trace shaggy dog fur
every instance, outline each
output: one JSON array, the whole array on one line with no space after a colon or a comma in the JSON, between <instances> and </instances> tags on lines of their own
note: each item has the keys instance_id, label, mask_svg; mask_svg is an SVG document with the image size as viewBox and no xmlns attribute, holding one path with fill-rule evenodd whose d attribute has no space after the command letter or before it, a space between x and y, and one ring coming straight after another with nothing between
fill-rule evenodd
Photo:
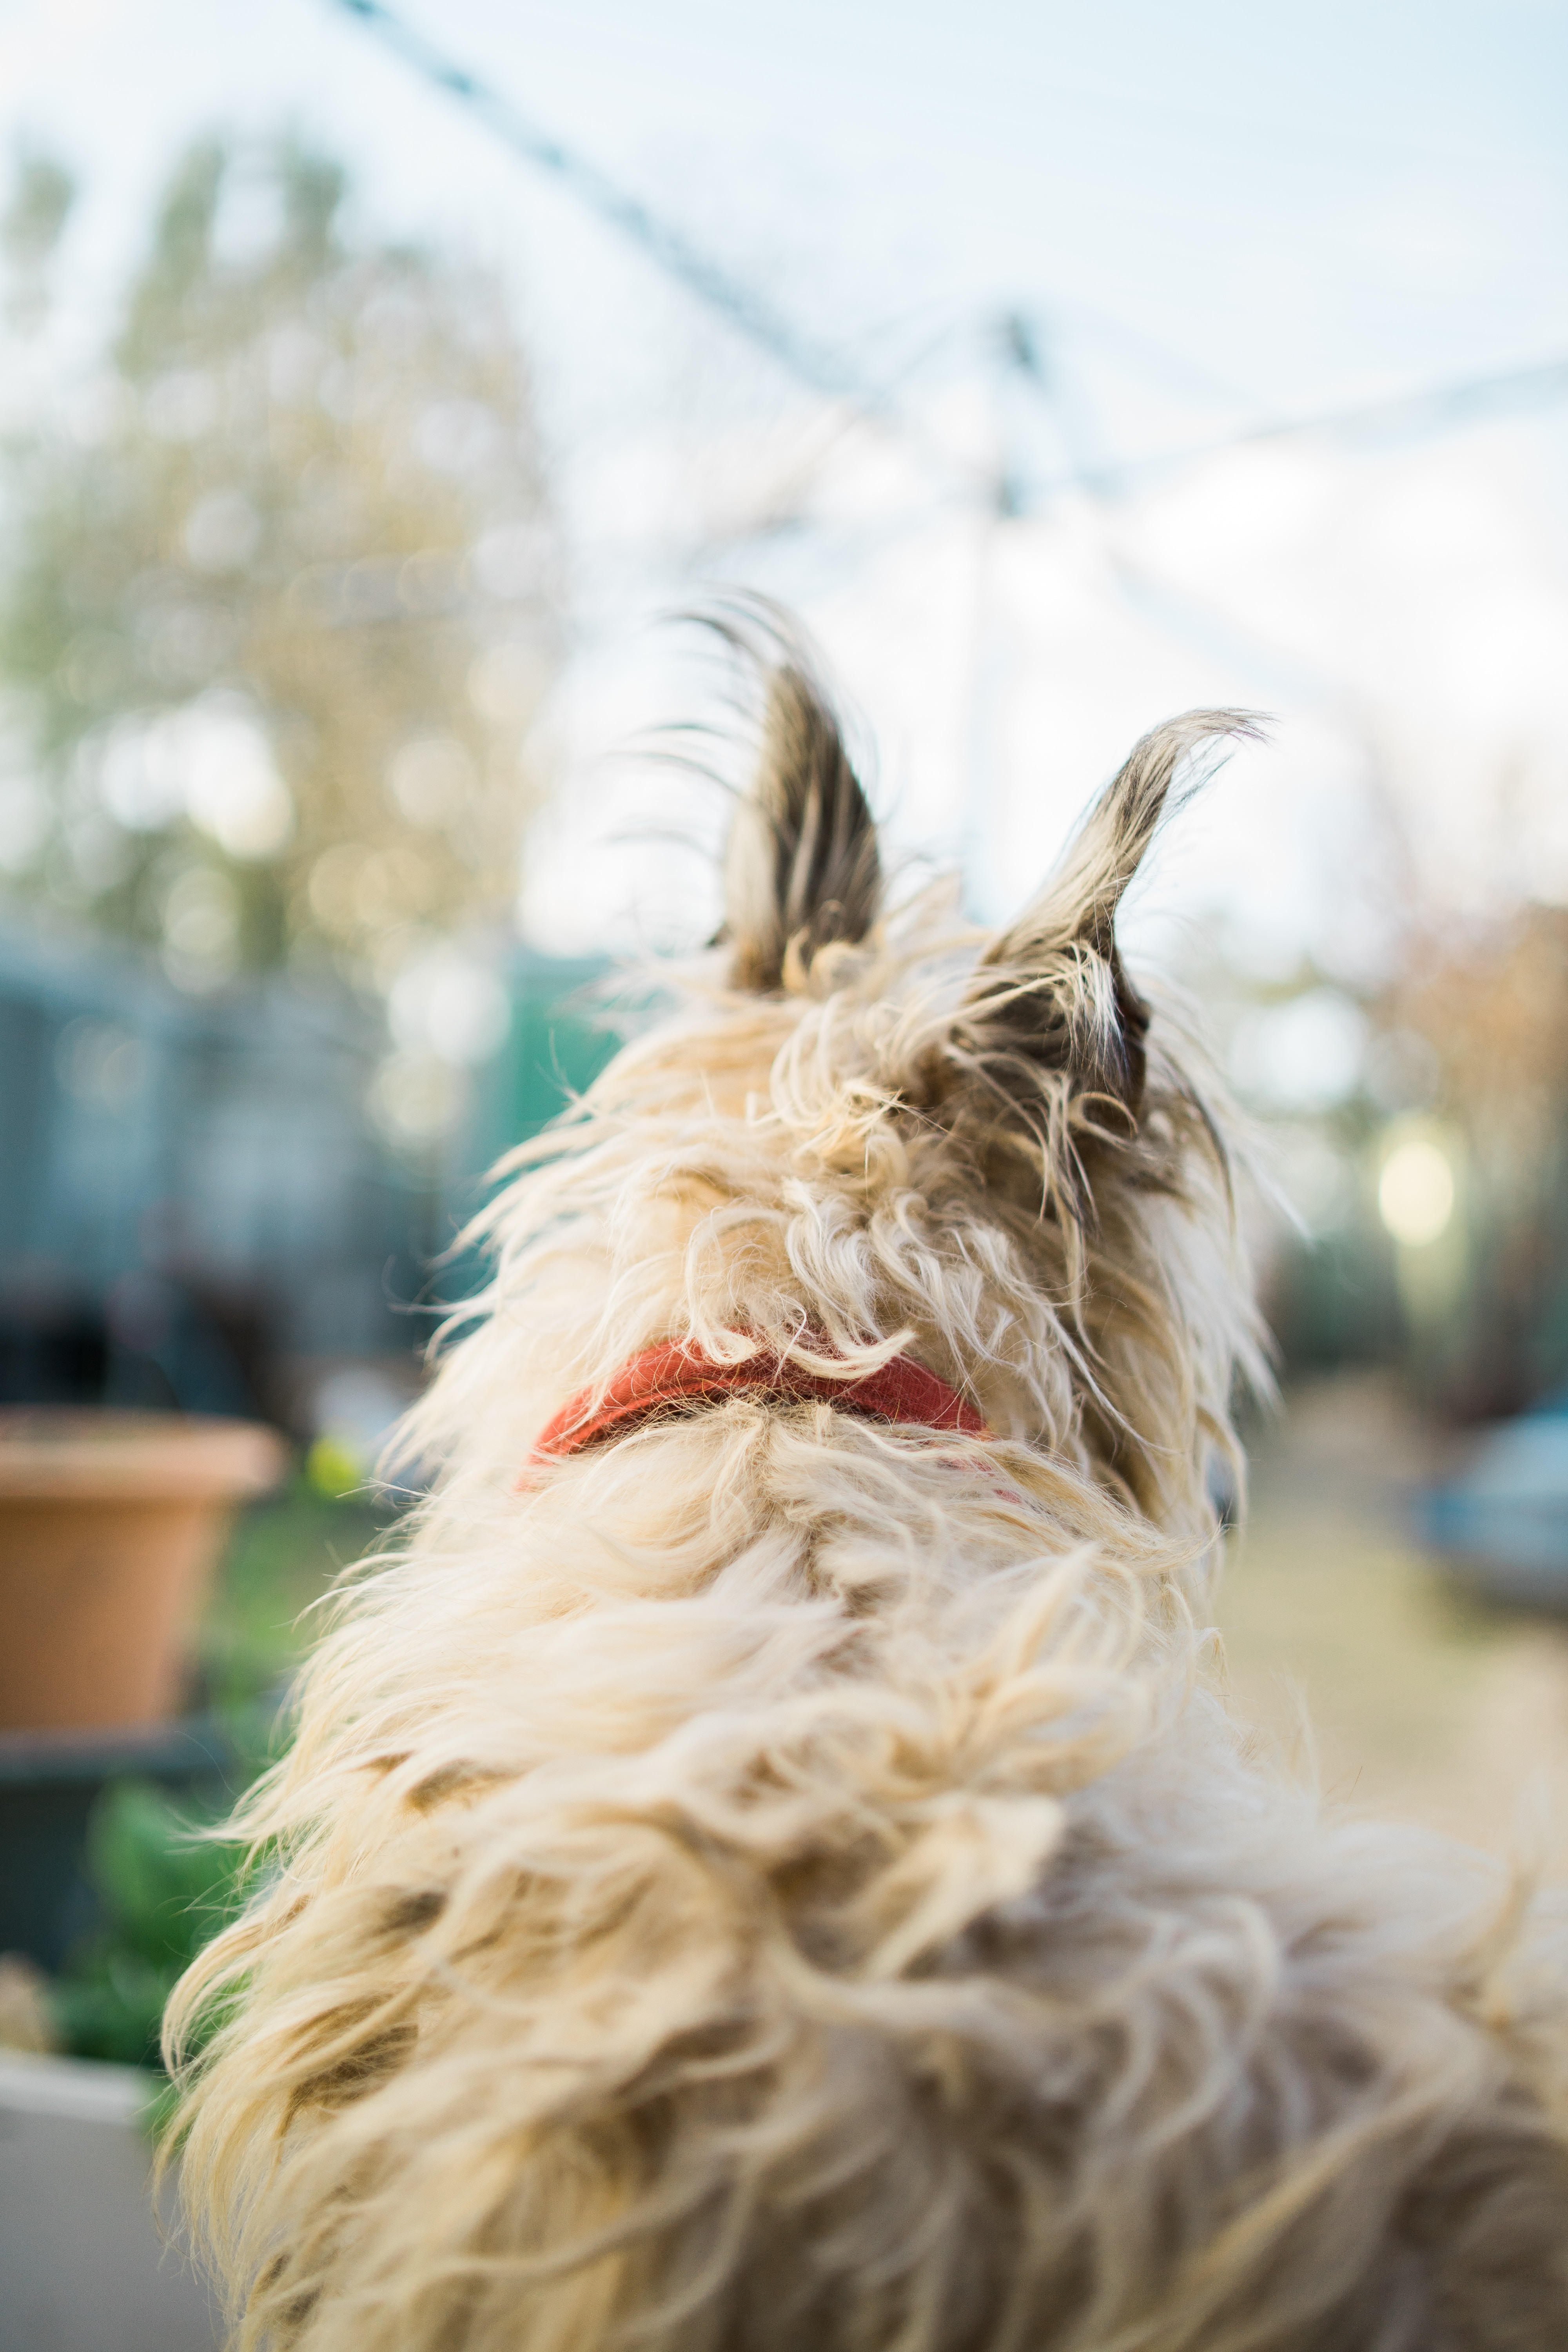
<instances>
[{"instance_id":1,"label":"shaggy dog fur","mask_svg":"<svg viewBox=\"0 0 1568 2352\"><path fill-rule=\"evenodd\" d=\"M189 2071L184 2172L244 2312L239 2343L333 2352L1542 2352L1568 2344L1568 2131L1562 1985L1486 1864L1415 1834L1334 1819L1253 1753L1227 1713L1206 1612L1218 1538L1209 1496L1237 1370L1258 1371L1223 1140L1178 1034L1129 982L1112 921L1183 763L1245 719L1193 713L1141 741L1033 908L1001 937L976 939L931 899L887 916L871 818L804 656L775 647L761 772L731 846L727 932L677 1015L626 1047L574 1112L518 1158L489 1218L499 1271L472 1328L448 1350L416 1430L441 1474L393 1556L352 1586L305 1678L297 1744L248 1809L267 1862L251 1911L198 1962L173 2010L174 2040L211 2033ZM840 1380L909 1352L980 1407L990 1436L946 1436L756 1391L661 1418L530 1471L534 1437L568 1398L669 1338L731 1362L768 1351Z\"/></svg>"}]
</instances>

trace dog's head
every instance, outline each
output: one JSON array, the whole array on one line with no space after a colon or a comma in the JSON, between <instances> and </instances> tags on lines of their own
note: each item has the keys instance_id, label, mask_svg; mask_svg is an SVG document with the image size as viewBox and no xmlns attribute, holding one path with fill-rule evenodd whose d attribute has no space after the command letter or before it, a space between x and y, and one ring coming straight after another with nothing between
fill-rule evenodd
<instances>
[{"instance_id":1,"label":"dog's head","mask_svg":"<svg viewBox=\"0 0 1568 2352\"><path fill-rule=\"evenodd\" d=\"M1018 919L994 935L963 923L941 891L891 906L872 814L829 701L797 641L773 641L763 666L766 706L753 783L737 808L725 864L725 924L679 1010L623 1049L572 1116L538 1146L491 1217L502 1250L496 1320L530 1341L514 1389L540 1421L568 1389L606 1381L636 1349L673 1338L730 1362L758 1349L855 1370L907 1350L976 1402L998 1435L1067 1453L1163 1526L1200 1519L1206 1457L1227 1443L1226 1407L1238 1360L1257 1368L1251 1311L1237 1259L1228 1150L1189 1049L1130 979L1116 940L1116 913L1185 768L1219 740L1255 731L1241 713L1195 711L1146 735L1087 814L1053 876Z\"/></svg>"}]
</instances>

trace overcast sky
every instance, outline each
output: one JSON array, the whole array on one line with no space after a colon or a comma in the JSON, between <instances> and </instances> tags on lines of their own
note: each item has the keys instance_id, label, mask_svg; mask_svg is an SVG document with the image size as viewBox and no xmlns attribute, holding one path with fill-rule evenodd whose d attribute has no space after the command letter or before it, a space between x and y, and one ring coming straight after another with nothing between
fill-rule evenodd
<instances>
[{"instance_id":1,"label":"overcast sky","mask_svg":"<svg viewBox=\"0 0 1568 2352\"><path fill-rule=\"evenodd\" d=\"M1216 0L1104 0L1093 8L974 0L407 0L406 17L679 226L868 384L895 384L900 424L859 424L802 390L325 0L15 0L0 7L0 110L11 132L58 146L88 184L69 263L77 332L90 344L174 152L196 130L300 123L350 157L365 222L476 247L513 275L579 553L578 656L551 722L563 797L538 837L525 904L536 932L563 945L701 920L701 877L678 852L598 848L650 804L604 753L681 689L643 619L705 578L752 580L802 604L882 740L881 786L901 843L963 857L977 904L1000 914L1037 878L1075 810L1142 726L1195 701L1245 702L1279 715L1274 749L1240 759L1169 848L1151 912L1218 913L1260 963L1308 949L1353 979L1377 961L1373 898L1401 858L1428 891L1477 904L1521 886L1568 895L1568 403L1508 408L1453 429L1302 436L1100 479L1105 469L1223 441L1239 431L1568 357L1568 10L1556 0L1267 7ZM999 320L1028 319L1042 377L1004 364ZM1014 513L996 512L998 475L1015 479ZM757 530L783 505L795 529Z\"/></svg>"}]
</instances>

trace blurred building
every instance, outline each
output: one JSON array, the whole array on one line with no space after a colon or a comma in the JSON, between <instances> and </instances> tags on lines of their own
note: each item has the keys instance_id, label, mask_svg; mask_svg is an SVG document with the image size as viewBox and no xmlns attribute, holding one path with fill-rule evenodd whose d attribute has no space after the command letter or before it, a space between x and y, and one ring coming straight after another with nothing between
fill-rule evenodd
<instances>
[{"instance_id":1,"label":"blurred building","mask_svg":"<svg viewBox=\"0 0 1568 2352\"><path fill-rule=\"evenodd\" d=\"M367 1111L386 1039L380 1012L340 987L306 988L281 973L203 998L184 993L134 951L0 925L0 1395L10 1402L98 1399L254 1413L308 1428L311 1386L345 1361L407 1366L431 1328L434 1292L450 1298L456 1268L432 1273L482 1192L482 1170L506 1146L544 1122L604 1059L609 1041L570 1001L595 970L516 954L508 974L513 1013L501 1045L469 1080L460 1128L411 1150L386 1139Z\"/></svg>"}]
</instances>

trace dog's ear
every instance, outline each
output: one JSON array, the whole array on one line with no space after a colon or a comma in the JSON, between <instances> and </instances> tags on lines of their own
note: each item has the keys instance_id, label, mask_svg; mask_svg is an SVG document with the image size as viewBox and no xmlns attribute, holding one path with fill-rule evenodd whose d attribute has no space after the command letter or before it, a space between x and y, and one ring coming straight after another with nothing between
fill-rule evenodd
<instances>
[{"instance_id":1,"label":"dog's ear","mask_svg":"<svg viewBox=\"0 0 1568 2352\"><path fill-rule=\"evenodd\" d=\"M1168 806L1175 776L1206 744L1260 734L1257 721L1247 713L1220 709L1186 713L1145 735L1083 820L1041 893L1019 919L998 935L982 958L959 1023L958 1050L994 1096L1013 1099L1031 1130L1055 1129L1073 1101L1092 1105L1126 1131L1135 1129L1144 1098L1149 1009L1125 973L1115 935L1116 912ZM1099 1124L1092 1111L1079 1125Z\"/></svg>"},{"instance_id":2,"label":"dog's ear","mask_svg":"<svg viewBox=\"0 0 1568 2352\"><path fill-rule=\"evenodd\" d=\"M882 880L875 823L843 743L837 719L803 658L789 650L766 669L766 702L758 769L751 789L737 809L727 852L724 875L726 918L721 938L731 947L731 978L737 987L765 992L804 986L814 956L831 942L859 942L870 929L879 912Z\"/></svg>"}]
</instances>

